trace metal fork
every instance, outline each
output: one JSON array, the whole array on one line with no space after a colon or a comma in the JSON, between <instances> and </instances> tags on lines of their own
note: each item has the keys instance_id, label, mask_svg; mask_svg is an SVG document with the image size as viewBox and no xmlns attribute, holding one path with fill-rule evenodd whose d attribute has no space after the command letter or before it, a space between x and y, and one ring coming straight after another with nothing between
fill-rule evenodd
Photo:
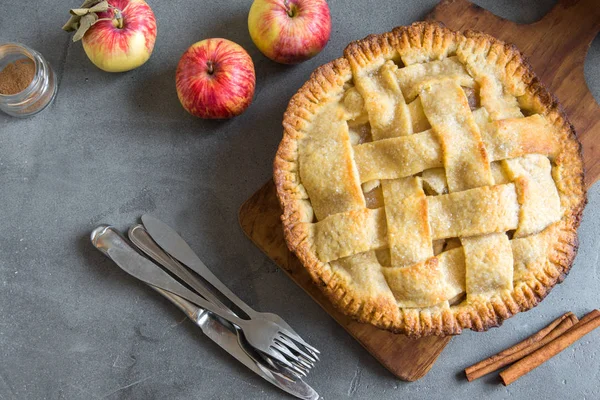
<instances>
[{"instance_id":1,"label":"metal fork","mask_svg":"<svg viewBox=\"0 0 600 400\"><path fill-rule=\"evenodd\" d=\"M184 266L165 252L155 243L142 225L138 224L130 228L128 232L128 236L132 243L144 253L152 259L160 264L187 284L195 291L203 297L215 304L227 310L233 315L236 315L222 303L215 294L210 291L201 280L200 280ZM312 368L316 360L313 358L305 358L302 354L298 354L298 363L293 363L296 368L290 372L297 376L306 376L308 369ZM242 332L239 329L235 329L238 336L242 336Z\"/></svg>"},{"instance_id":2,"label":"metal fork","mask_svg":"<svg viewBox=\"0 0 600 400\"><path fill-rule=\"evenodd\" d=\"M154 241L168 254L196 273L208 282L252 319L261 319L272 322L288 333L288 339L293 341L297 347L302 348L303 352L308 353L311 359L318 360L319 351L315 348L304 341L281 317L276 314L256 311L247 304L231 291L225 284L220 281L200 259L184 240L168 225L149 214L146 214L141 217L144 227ZM175 254L168 248L173 247L174 240L177 244L177 253Z\"/></svg>"},{"instance_id":3,"label":"metal fork","mask_svg":"<svg viewBox=\"0 0 600 400\"><path fill-rule=\"evenodd\" d=\"M204 299L188 289L151 261L136 252L117 231L108 226L95 228L92 238L95 247L104 252L120 267L129 274L144 282L178 295L239 327L243 332L246 339L251 346L294 371L301 373L309 369L303 359L314 359L311 355L298 348L290 338L290 333L282 329L272 322L260 319L256 320L244 320L234 315L229 311Z\"/></svg>"}]
</instances>

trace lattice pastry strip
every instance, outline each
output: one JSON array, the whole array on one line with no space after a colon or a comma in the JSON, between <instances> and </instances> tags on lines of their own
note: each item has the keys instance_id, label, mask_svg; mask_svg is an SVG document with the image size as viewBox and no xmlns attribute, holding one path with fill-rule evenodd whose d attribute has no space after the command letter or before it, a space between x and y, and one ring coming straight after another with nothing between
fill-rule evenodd
<instances>
[{"instance_id":1,"label":"lattice pastry strip","mask_svg":"<svg viewBox=\"0 0 600 400\"><path fill-rule=\"evenodd\" d=\"M413 133L409 110L394 74L398 67L391 61L387 61L380 66L376 64L368 69L360 69L357 73L354 79L357 90L362 95L369 118L373 140L378 140L386 138L409 135Z\"/></svg>"},{"instance_id":2,"label":"lattice pastry strip","mask_svg":"<svg viewBox=\"0 0 600 400\"><path fill-rule=\"evenodd\" d=\"M317 253L320 259L327 262L367 251L388 247L386 219L384 208L374 209L365 208L358 210L354 210L344 213L335 214L313 225L314 229L314 238L317 248Z\"/></svg>"},{"instance_id":3,"label":"lattice pastry strip","mask_svg":"<svg viewBox=\"0 0 600 400\"><path fill-rule=\"evenodd\" d=\"M311 196L311 203L317 218L321 220L329 215L352 210L361 210L366 207L353 157L353 152L349 136L347 123L344 119L344 114L337 102L333 102L325 107L328 112L321 113L313 122L313 133L310 139L303 142L300 156L305 166L300 171L300 175L305 188Z\"/></svg>"},{"instance_id":4,"label":"lattice pastry strip","mask_svg":"<svg viewBox=\"0 0 600 400\"><path fill-rule=\"evenodd\" d=\"M429 224L427 199L422 188L421 179L416 177L382 181L382 185L386 219L388 243L391 257L391 266L408 266L419 262L433 256L431 233Z\"/></svg>"},{"instance_id":5,"label":"lattice pastry strip","mask_svg":"<svg viewBox=\"0 0 600 400\"><path fill-rule=\"evenodd\" d=\"M398 314L398 308L393 294L382 272L382 268L376 257L374 252L370 251L344 258L331 262L332 269L337 273L335 279L338 283L342 282L346 283L347 287L353 287L357 293L352 293L352 295L370 298L389 312L393 314ZM360 307L360 304L355 305Z\"/></svg>"},{"instance_id":6,"label":"lattice pastry strip","mask_svg":"<svg viewBox=\"0 0 600 400\"><path fill-rule=\"evenodd\" d=\"M426 196L428 221L420 219L421 224L429 224L431 231L431 240L459 237L468 237L508 231L518 228L519 216L519 206L514 183L504 185L488 186L436 196ZM374 250L388 246L387 228L385 212L383 208L373 210L369 209L357 210L332 215L314 224L309 224L315 231L315 241L319 258L328 261L370 250Z\"/></svg>"},{"instance_id":7,"label":"lattice pastry strip","mask_svg":"<svg viewBox=\"0 0 600 400\"><path fill-rule=\"evenodd\" d=\"M498 294L504 291L513 289L513 267L514 263L511 245L507 236L505 233L494 233L487 235L461 239L465 257L465 268L467 301L476 301L481 298L487 299L493 295Z\"/></svg>"},{"instance_id":8,"label":"lattice pastry strip","mask_svg":"<svg viewBox=\"0 0 600 400\"><path fill-rule=\"evenodd\" d=\"M552 132L552 128L548 121L542 116L537 114L522 118L511 118L492 122L486 109L482 107L473 112L473 116L480 129L481 135L490 159L495 160L500 160L522 156L528 154L538 153L553 158L558 149L558 144Z\"/></svg>"},{"instance_id":9,"label":"lattice pastry strip","mask_svg":"<svg viewBox=\"0 0 600 400\"><path fill-rule=\"evenodd\" d=\"M408 136L397 138L386 139L354 146L354 155L361 182L366 182L379 179L393 179L415 175L426 169L442 166L442 150L436 135L430 130L424 132Z\"/></svg>"},{"instance_id":10,"label":"lattice pastry strip","mask_svg":"<svg viewBox=\"0 0 600 400\"><path fill-rule=\"evenodd\" d=\"M400 307L429 307L454 298L465 291L465 268L464 253L462 249L455 249L440 254L425 261L406 267L383 268L383 274Z\"/></svg>"},{"instance_id":11,"label":"lattice pastry strip","mask_svg":"<svg viewBox=\"0 0 600 400\"><path fill-rule=\"evenodd\" d=\"M523 280L530 278L534 276L545 268L547 264L546 259L549 248L549 242L548 238L557 233L558 228L556 223L547 228L539 234L521 238L517 238L510 241L512 248L514 260L514 281Z\"/></svg>"},{"instance_id":12,"label":"lattice pastry strip","mask_svg":"<svg viewBox=\"0 0 600 400\"><path fill-rule=\"evenodd\" d=\"M397 70L396 76L401 89L407 101L412 102L419 94L425 85L440 80L451 80L455 82L460 86L471 87L475 87L475 82L472 77L468 74L464 66L460 63L456 57L451 57L438 61L433 61L428 63L418 64L414 64Z\"/></svg>"},{"instance_id":13,"label":"lattice pastry strip","mask_svg":"<svg viewBox=\"0 0 600 400\"><path fill-rule=\"evenodd\" d=\"M482 187L459 192L450 193L446 195L432 196L427 197L428 202L429 222L434 240L455 237L467 237L507 231L517 228L519 207L514 183Z\"/></svg>"},{"instance_id":14,"label":"lattice pastry strip","mask_svg":"<svg viewBox=\"0 0 600 400\"><path fill-rule=\"evenodd\" d=\"M480 89L480 102L482 107L489 111L491 120L499 120L511 118L519 118L523 117L521 110L516 97L506 93L499 82L490 75L485 75L477 79Z\"/></svg>"},{"instance_id":15,"label":"lattice pastry strip","mask_svg":"<svg viewBox=\"0 0 600 400\"><path fill-rule=\"evenodd\" d=\"M489 160L477 125L472 115L466 95L459 85L454 80L443 80L424 87L420 95L424 111L435 133L439 136L441 143L448 187L450 192L463 190L475 187L484 186L493 184Z\"/></svg>"},{"instance_id":16,"label":"lattice pastry strip","mask_svg":"<svg viewBox=\"0 0 600 400\"><path fill-rule=\"evenodd\" d=\"M557 189L551 174L552 167L550 162L545 156L532 154L527 156L503 161L503 165L510 179L516 183L517 197L520 205L519 216L519 224L514 236L518 238L531 235L539 232L549 225L559 220L561 215L560 200Z\"/></svg>"},{"instance_id":17,"label":"lattice pastry strip","mask_svg":"<svg viewBox=\"0 0 600 400\"><path fill-rule=\"evenodd\" d=\"M354 146L354 155L360 181L365 182L378 179L395 179L417 174L427 169L443 166L443 154L437 135L431 130L404 137L401 137L366 143ZM516 119L510 119L491 122L487 121L486 111L482 108L472 113L475 121L479 127L482 140L491 161L514 158L533 153L547 155L552 157L557 153L558 145L554 137L553 130L544 117L537 115Z\"/></svg>"}]
</instances>

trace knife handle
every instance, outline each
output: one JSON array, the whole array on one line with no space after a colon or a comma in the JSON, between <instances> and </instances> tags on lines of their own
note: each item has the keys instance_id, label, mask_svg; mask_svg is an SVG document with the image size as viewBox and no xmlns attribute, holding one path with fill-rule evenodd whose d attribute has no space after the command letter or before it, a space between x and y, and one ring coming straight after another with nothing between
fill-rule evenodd
<instances>
[{"instance_id":1,"label":"knife handle","mask_svg":"<svg viewBox=\"0 0 600 400\"><path fill-rule=\"evenodd\" d=\"M134 277L152 286L154 286L175 294L219 316L224 319L241 327L245 326L247 321L243 320L232 313L229 309L225 309L208 301L185 287L169 275L157 265L141 255L127 242L125 238L112 227L108 226L100 226L93 231L91 235L92 244L99 250L111 259L123 270Z\"/></svg>"},{"instance_id":2,"label":"knife handle","mask_svg":"<svg viewBox=\"0 0 600 400\"><path fill-rule=\"evenodd\" d=\"M155 243L142 225L138 224L130 228L128 232L128 236L132 243L139 249L154 261L158 263L175 275L200 295L209 301L223 308L228 308L201 280L180 263L171 257L161 248Z\"/></svg>"},{"instance_id":3,"label":"knife handle","mask_svg":"<svg viewBox=\"0 0 600 400\"><path fill-rule=\"evenodd\" d=\"M205 313L205 311L192 303L184 299L183 298L165 290L154 286L150 286L150 287L173 303L176 306L189 318L193 321L197 322L201 315Z\"/></svg>"}]
</instances>

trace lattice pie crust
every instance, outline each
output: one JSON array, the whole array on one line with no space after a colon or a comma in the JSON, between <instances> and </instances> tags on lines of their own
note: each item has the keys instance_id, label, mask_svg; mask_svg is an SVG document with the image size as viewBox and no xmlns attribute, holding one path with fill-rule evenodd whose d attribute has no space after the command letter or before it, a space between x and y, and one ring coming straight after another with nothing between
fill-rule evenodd
<instances>
[{"instance_id":1,"label":"lattice pie crust","mask_svg":"<svg viewBox=\"0 0 600 400\"><path fill-rule=\"evenodd\" d=\"M284 136L275 159L274 176L283 213L282 219L287 243L333 303L347 314L385 329L414 336L458 334L465 328L481 331L493 327L518 312L532 308L568 273L578 246L576 230L586 201L580 145L555 99L543 87L515 47L478 32L458 33L432 23L418 23L349 44L342 57L318 68L290 102L284 117Z\"/></svg>"}]
</instances>

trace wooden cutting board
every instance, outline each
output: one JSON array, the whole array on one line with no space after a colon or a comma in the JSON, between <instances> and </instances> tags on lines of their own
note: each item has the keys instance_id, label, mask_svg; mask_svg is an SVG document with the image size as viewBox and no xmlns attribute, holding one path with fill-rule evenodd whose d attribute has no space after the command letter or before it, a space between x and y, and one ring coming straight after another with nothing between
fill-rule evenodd
<instances>
[{"instance_id":1,"label":"wooden cutting board","mask_svg":"<svg viewBox=\"0 0 600 400\"><path fill-rule=\"evenodd\" d=\"M569 115L583 145L585 166L587 170L586 183L589 187L600 178L600 146L596 145L600 138L600 108L594 100L585 83L583 65L588 47L600 28L600 7L595 0L561 1L541 20L533 24L521 25L505 20L465 0L446 0L437 5L426 19L438 20L455 30L475 29L489 33L505 41L515 43L529 59L541 80L556 94ZM407 381L413 381L425 376L451 338L428 337L416 340L377 329L369 325L357 323L336 310L312 282L310 277L293 254L289 252L285 243L280 218L281 213L274 185L270 180L243 204L239 212L239 220L243 230L251 240L277 264L345 329L379 361L397 377Z\"/></svg>"}]
</instances>

